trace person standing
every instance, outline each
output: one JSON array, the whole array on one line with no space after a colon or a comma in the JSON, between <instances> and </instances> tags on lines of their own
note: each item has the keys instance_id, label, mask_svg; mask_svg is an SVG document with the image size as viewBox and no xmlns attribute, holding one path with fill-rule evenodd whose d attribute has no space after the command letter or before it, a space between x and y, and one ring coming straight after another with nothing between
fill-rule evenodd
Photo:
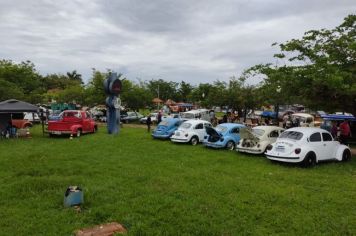
<instances>
[{"instance_id":1,"label":"person standing","mask_svg":"<svg viewBox=\"0 0 356 236\"><path fill-rule=\"evenodd\" d=\"M151 118L150 113L147 117L146 122L147 128L147 132L150 132L151 128L152 121Z\"/></svg>"},{"instance_id":2,"label":"person standing","mask_svg":"<svg viewBox=\"0 0 356 236\"><path fill-rule=\"evenodd\" d=\"M340 127L340 143L346 145L348 145L348 140L350 136L350 128L349 124L346 119L340 124L339 129Z\"/></svg>"},{"instance_id":3,"label":"person standing","mask_svg":"<svg viewBox=\"0 0 356 236\"><path fill-rule=\"evenodd\" d=\"M330 130L331 135L332 135L335 141L337 138L338 129L336 121L332 121L332 126Z\"/></svg>"},{"instance_id":4,"label":"person standing","mask_svg":"<svg viewBox=\"0 0 356 236\"><path fill-rule=\"evenodd\" d=\"M159 124L162 120L162 115L160 110L157 116L157 124Z\"/></svg>"}]
</instances>

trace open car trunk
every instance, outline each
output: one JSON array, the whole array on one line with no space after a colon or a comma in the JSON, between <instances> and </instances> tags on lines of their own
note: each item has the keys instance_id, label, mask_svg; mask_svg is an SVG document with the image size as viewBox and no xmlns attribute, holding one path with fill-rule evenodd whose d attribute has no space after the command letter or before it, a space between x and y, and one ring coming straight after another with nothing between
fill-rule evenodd
<instances>
[{"instance_id":1,"label":"open car trunk","mask_svg":"<svg viewBox=\"0 0 356 236\"><path fill-rule=\"evenodd\" d=\"M220 139L221 135L213 128L211 127L207 127L205 128L208 135L209 135L208 140L210 142L216 142Z\"/></svg>"},{"instance_id":2,"label":"open car trunk","mask_svg":"<svg viewBox=\"0 0 356 236\"><path fill-rule=\"evenodd\" d=\"M245 147L252 147L257 145L259 141L259 138L255 136L249 128L241 128L240 131L240 137L242 141L242 146Z\"/></svg>"}]
</instances>

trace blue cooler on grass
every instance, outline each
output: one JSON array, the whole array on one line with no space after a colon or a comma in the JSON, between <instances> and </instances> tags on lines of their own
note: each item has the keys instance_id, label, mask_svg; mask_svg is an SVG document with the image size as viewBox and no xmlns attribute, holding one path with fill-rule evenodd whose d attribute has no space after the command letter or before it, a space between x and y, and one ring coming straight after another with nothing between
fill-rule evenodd
<instances>
[{"instance_id":1,"label":"blue cooler on grass","mask_svg":"<svg viewBox=\"0 0 356 236\"><path fill-rule=\"evenodd\" d=\"M64 206L67 207L77 206L82 204L83 202L83 193L81 188L77 186L69 186L66 191L64 197Z\"/></svg>"}]
</instances>

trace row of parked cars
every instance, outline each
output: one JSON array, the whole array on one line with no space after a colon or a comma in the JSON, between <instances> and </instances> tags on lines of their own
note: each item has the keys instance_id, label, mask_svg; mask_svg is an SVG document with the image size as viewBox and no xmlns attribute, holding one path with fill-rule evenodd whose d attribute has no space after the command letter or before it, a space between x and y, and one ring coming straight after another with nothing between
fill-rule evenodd
<instances>
[{"instance_id":1,"label":"row of parked cars","mask_svg":"<svg viewBox=\"0 0 356 236\"><path fill-rule=\"evenodd\" d=\"M169 139L173 142L185 143L189 143L193 145L200 143L207 147L234 150L245 153L256 154L265 154L268 159L276 161L296 163L301 163L306 166L313 165L321 161L327 160L348 161L351 157L351 151L348 146L343 145L336 141L328 131L324 129L313 127L298 127L285 130L285 129L275 126L257 126L251 129L242 124L234 123L224 123L220 124L214 128L209 121L195 118L191 119L182 118L166 117L157 126L152 134L153 138L162 139ZM60 119L49 120L47 132L52 136L54 135L69 134L79 136L84 133L95 133L98 127L88 112L82 111L69 110L61 113Z\"/></svg>"},{"instance_id":2,"label":"row of parked cars","mask_svg":"<svg viewBox=\"0 0 356 236\"><path fill-rule=\"evenodd\" d=\"M264 154L269 159L275 161L295 163L300 163L306 166L312 166L321 161L329 160L346 161L351 159L351 151L348 146L344 145L333 139L332 135L326 130L320 128L310 127L297 127L286 130L280 127L274 126L257 126L251 129L242 124L234 123L227 123L219 124L217 127L213 128L210 122L205 120L187 120L170 118L161 122L152 133L153 138L162 139L169 139L173 142L186 143L193 145L201 143L206 147L233 150L244 153L255 154Z\"/></svg>"}]
</instances>

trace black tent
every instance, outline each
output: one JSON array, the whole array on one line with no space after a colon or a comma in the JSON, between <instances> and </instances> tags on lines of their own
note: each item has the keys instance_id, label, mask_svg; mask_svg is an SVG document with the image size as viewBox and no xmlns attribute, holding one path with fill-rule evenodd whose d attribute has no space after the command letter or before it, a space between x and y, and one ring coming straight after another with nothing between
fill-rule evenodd
<instances>
[{"instance_id":1,"label":"black tent","mask_svg":"<svg viewBox=\"0 0 356 236\"><path fill-rule=\"evenodd\" d=\"M12 119L13 114L27 112L38 113L40 109L36 106L26 102L21 101L14 99L4 101L0 102L0 131L4 129L8 123Z\"/></svg>"},{"instance_id":2,"label":"black tent","mask_svg":"<svg viewBox=\"0 0 356 236\"><path fill-rule=\"evenodd\" d=\"M26 102L20 101L15 99L11 99L1 102L0 103L0 113L8 113L6 114L12 113L16 113L27 112L38 113L39 111L39 107L36 106Z\"/></svg>"}]
</instances>

